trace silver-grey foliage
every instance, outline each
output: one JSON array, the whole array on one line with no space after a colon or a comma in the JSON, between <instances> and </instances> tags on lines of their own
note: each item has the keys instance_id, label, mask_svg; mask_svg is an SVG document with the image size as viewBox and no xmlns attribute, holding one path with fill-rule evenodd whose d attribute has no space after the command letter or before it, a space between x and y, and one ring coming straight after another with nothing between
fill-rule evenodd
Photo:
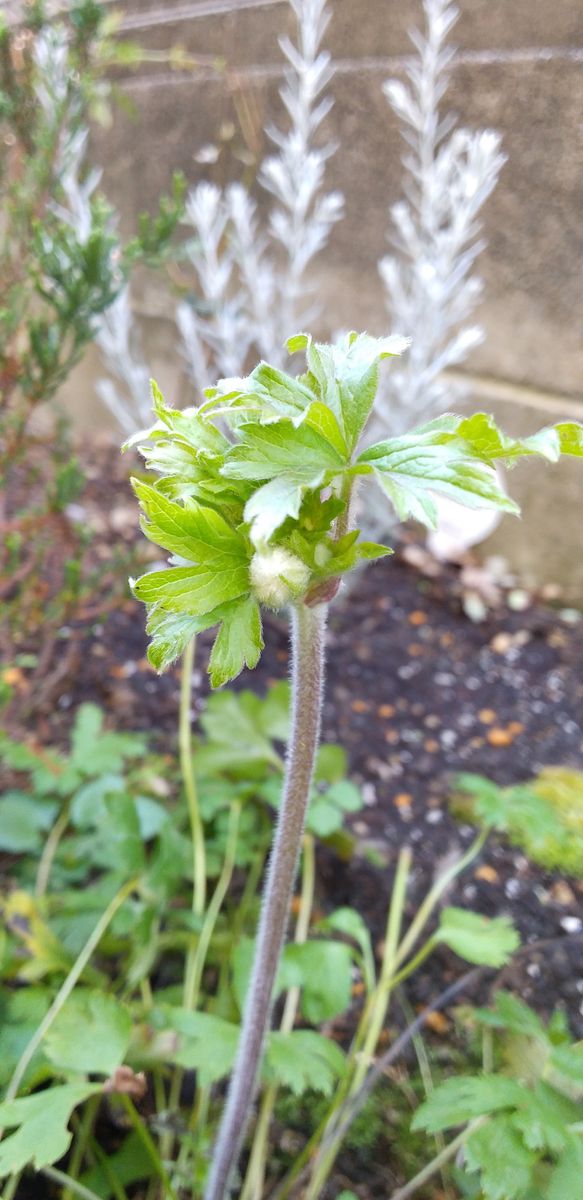
<instances>
[{"instance_id":1,"label":"silver-grey foliage","mask_svg":"<svg viewBox=\"0 0 583 1200\"><path fill-rule=\"evenodd\" d=\"M297 21L297 41L282 36L279 43L287 65L280 94L289 119L283 129L270 126L266 131L276 149L260 166L258 182L273 198L266 231L260 227L255 201L240 183L224 190L203 181L190 193L186 215L195 235L191 242L190 256L202 305L197 309L185 302L179 306L177 317L190 370L196 386L201 390L219 375L241 376L250 353L280 365L284 358L284 344L291 331L312 320L317 306L305 307L311 291L306 271L316 254L326 245L333 225L342 216L343 198L339 193L325 191L325 163L336 148L330 141L321 145L320 126L332 106L332 98L324 93L332 75L331 57L320 47L331 15L326 0L289 0Z\"/></svg>"},{"instance_id":2,"label":"silver-grey foliage","mask_svg":"<svg viewBox=\"0 0 583 1200\"><path fill-rule=\"evenodd\" d=\"M336 145L322 138L321 126L333 103L327 90L333 71L330 54L321 47L332 12L325 0L289 0L297 22L297 40L279 39L287 70L280 94L287 114L285 127L267 129L275 150L262 163L257 178L272 200L266 227L260 220L255 200L241 183L223 189L203 181L190 192L185 216L191 232L187 244L197 302L182 301L176 314L185 360L198 393L220 376L241 377L250 359L260 357L281 366L286 336L314 319L318 307L309 280L309 268L344 211L342 195L326 189L326 164ZM404 80L389 80L383 87L405 139L403 198L391 207L391 253L379 261L390 328L412 337L412 348L393 371L382 376L374 433L394 435L449 404L452 382L443 378L447 368L460 364L485 335L472 318L484 286L474 267L485 244L481 231L480 210L496 184L504 160L497 132L461 129L452 114L440 112L456 55L449 38L459 14L451 0L423 0L424 29L411 31L415 53L406 65ZM112 312L101 321L97 339L119 382L100 381L99 392L126 430L144 421L140 393L147 371L131 338L129 295L126 288Z\"/></svg>"},{"instance_id":3,"label":"silver-grey foliage","mask_svg":"<svg viewBox=\"0 0 583 1200\"><path fill-rule=\"evenodd\" d=\"M394 372L385 376L378 401L377 428L398 435L415 422L447 405L452 386L442 378L445 369L460 364L485 337L481 325L469 323L484 288L473 268L486 243L481 235L480 210L496 185L505 157L500 151L500 135L490 130L474 132L458 127L452 113L441 114L440 106L449 85L455 50L447 41L460 12L449 0L424 0L425 29L410 32L416 53L405 68L405 80L387 80L383 90L400 123L405 144L403 198L390 208L392 253L379 261L390 327L413 338L411 348Z\"/></svg>"}]
</instances>

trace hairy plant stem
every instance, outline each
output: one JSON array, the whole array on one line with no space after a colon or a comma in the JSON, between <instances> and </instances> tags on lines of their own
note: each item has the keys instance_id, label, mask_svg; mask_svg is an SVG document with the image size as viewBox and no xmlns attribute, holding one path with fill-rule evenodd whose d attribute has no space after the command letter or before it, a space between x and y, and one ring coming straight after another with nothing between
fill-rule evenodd
<instances>
[{"instance_id":1,"label":"hairy plant stem","mask_svg":"<svg viewBox=\"0 0 583 1200\"><path fill-rule=\"evenodd\" d=\"M266 1090L261 1103L245 1180L240 1200L261 1200L263 1194L269 1139L270 1124L277 1097L278 1089L277 1084L271 1084ZM305 833L303 841L302 885L298 917L296 925L294 940L296 944L303 944L307 939L314 898L315 882L315 846L313 834ZM300 987L289 988L280 1025L280 1033L290 1033L293 1028L300 998Z\"/></svg>"},{"instance_id":2,"label":"hairy plant stem","mask_svg":"<svg viewBox=\"0 0 583 1200\"><path fill-rule=\"evenodd\" d=\"M255 1096L261 1057L271 1012L274 983L287 925L320 730L324 665L324 641L327 606L298 604L292 607L292 725L281 804L267 876L252 973L247 996L237 1059L212 1159L205 1200L224 1200L228 1193Z\"/></svg>"}]
</instances>

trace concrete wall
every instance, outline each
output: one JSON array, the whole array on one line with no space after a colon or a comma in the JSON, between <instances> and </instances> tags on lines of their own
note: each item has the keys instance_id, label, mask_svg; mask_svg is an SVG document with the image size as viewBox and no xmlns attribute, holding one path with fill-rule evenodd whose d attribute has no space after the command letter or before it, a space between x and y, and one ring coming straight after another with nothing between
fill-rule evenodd
<instances>
[{"instance_id":1,"label":"concrete wall","mask_svg":"<svg viewBox=\"0 0 583 1200\"><path fill-rule=\"evenodd\" d=\"M578 0L459 0L462 13L454 35L460 50L448 103L470 127L492 127L501 131L508 162L484 214L488 248L480 263L487 295L479 315L488 336L468 365L477 401L502 413L510 432L529 430L548 420L583 414L583 4ZM278 92L282 69L276 36L292 26L286 0L126 0L124 27L128 36L155 50L179 43L192 53L222 57L227 64L224 72L176 73L163 64L150 65L122 83L134 106L133 115L117 110L112 128L95 136L94 157L105 166L105 187L130 228L138 210L153 203L177 166L193 181L204 175L221 182L251 174L238 155L259 159L265 148L263 123L282 116ZM375 265L386 244L387 208L400 192L402 146L396 122L380 89L385 78L403 73L403 56L410 52L406 29L419 18L420 4L411 0L331 0L334 15L326 40L338 66L332 89L336 100L325 129L341 146L329 169L330 184L345 192L347 213L318 262L316 273L326 304L326 325L383 330L382 294ZM526 523L522 528L507 521L494 540L531 579L563 577L574 594L583 595L583 476L577 464L565 464L549 475L544 465L516 475L516 489L526 502ZM144 293L141 311L159 317L155 330L155 366L165 386L178 387L176 366L168 357L167 298ZM199 146L222 138L223 149L215 167L201 167L194 159ZM82 392L87 395L91 364L84 371Z\"/></svg>"}]
</instances>

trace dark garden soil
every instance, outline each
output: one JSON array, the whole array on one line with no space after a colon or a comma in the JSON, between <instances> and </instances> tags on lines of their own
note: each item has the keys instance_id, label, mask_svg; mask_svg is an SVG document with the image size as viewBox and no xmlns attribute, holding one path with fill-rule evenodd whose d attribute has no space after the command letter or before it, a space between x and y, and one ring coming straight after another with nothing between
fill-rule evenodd
<instances>
[{"instance_id":1,"label":"dark garden soil","mask_svg":"<svg viewBox=\"0 0 583 1200\"><path fill-rule=\"evenodd\" d=\"M462 612L459 568L430 565L425 555L406 545L396 555L367 570L333 604L330 624L324 738L342 743L349 754L351 776L362 785L366 806L351 822L358 848L349 863L320 854L321 908L351 903L361 911L381 941L394 866L400 846L408 842L415 853L411 911L444 863L460 853L472 840L473 830L455 823L447 810L452 778L460 770L483 774L504 785L528 779L542 766L554 764L583 768L583 619L519 593L520 612L508 607L507 596L477 624ZM520 852L494 840L449 894L447 901L492 915L507 912L518 926L526 946L502 980L546 1016L559 1003L567 1009L573 1033L583 1038L583 936L583 884L532 866ZM91 700L103 707L112 726L151 731L166 750L174 749L179 680L176 668L159 679L146 663L143 607L126 597L115 601L103 620L93 596L68 627L69 669L50 686L26 721L28 732L45 744L65 741L71 714L82 701ZM130 547L135 540L136 508L117 465L104 475L105 458L91 466L83 517L95 530L93 557L106 573L120 540ZM288 671L286 622L274 617L266 622L266 648L258 670L242 675L235 686L263 690ZM407 994L413 1009L421 1006L461 973L460 961L447 952L433 956ZM195 712L203 707L207 690L205 663L211 636L202 636L192 698ZM25 673L17 674L10 720L15 728L32 702ZM361 1196L386 1196L392 1183L379 1162ZM432 1038L446 1040L452 1026L447 1014L433 1022ZM479 997L485 998L493 982L492 973L480 982ZM344 1187L359 1185L348 1164Z\"/></svg>"}]
</instances>

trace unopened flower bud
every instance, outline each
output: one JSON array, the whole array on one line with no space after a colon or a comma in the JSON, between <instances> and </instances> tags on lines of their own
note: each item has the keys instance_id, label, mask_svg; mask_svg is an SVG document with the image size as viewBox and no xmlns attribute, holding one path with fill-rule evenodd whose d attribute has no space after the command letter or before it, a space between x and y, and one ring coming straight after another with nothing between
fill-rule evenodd
<instances>
[{"instance_id":1,"label":"unopened flower bud","mask_svg":"<svg viewBox=\"0 0 583 1200\"><path fill-rule=\"evenodd\" d=\"M268 547L263 550L257 551L251 560L250 569L251 584L257 599L270 608L277 609L304 593L308 586L310 578L310 570L297 556L280 547Z\"/></svg>"}]
</instances>

